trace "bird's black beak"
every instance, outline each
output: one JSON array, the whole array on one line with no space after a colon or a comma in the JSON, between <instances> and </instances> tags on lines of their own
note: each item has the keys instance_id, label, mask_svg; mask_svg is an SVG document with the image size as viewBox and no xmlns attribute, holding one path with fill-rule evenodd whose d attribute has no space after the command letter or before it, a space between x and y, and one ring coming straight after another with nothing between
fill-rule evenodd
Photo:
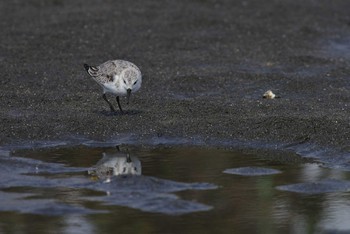
<instances>
[{"instance_id":1,"label":"bird's black beak","mask_svg":"<svg viewBox=\"0 0 350 234\"><path fill-rule=\"evenodd\" d=\"M131 91L133 91L131 89L127 89L127 104L129 104L129 100L131 95Z\"/></svg>"},{"instance_id":2,"label":"bird's black beak","mask_svg":"<svg viewBox=\"0 0 350 234\"><path fill-rule=\"evenodd\" d=\"M127 163L131 163L132 162L131 158L129 154L126 155Z\"/></svg>"}]
</instances>

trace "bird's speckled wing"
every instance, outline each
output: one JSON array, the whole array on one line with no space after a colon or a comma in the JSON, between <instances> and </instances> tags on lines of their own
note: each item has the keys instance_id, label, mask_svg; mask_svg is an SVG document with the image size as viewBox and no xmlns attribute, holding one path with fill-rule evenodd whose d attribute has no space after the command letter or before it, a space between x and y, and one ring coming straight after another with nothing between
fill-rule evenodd
<instances>
[{"instance_id":1,"label":"bird's speckled wing","mask_svg":"<svg viewBox=\"0 0 350 234\"><path fill-rule=\"evenodd\" d=\"M132 68L138 71L140 70L134 65L134 64L127 61L121 60L110 60L96 67L96 69L90 69L88 73L92 76L95 81L101 84L104 84L108 82L113 82L113 80L114 76L118 75L119 76L122 72L124 70L130 68Z\"/></svg>"},{"instance_id":2,"label":"bird's speckled wing","mask_svg":"<svg viewBox=\"0 0 350 234\"><path fill-rule=\"evenodd\" d=\"M120 60L110 60L98 66L99 71L103 74L109 75L112 76L116 75L120 75L123 70L129 67L136 66L131 63L126 61Z\"/></svg>"},{"instance_id":3,"label":"bird's speckled wing","mask_svg":"<svg viewBox=\"0 0 350 234\"><path fill-rule=\"evenodd\" d=\"M108 67L104 66L101 69L101 65L96 67L92 66L89 67L88 72L93 79L98 83L101 85L108 83L113 82L113 67L111 66L109 66L109 68L110 70L107 69Z\"/></svg>"}]
</instances>

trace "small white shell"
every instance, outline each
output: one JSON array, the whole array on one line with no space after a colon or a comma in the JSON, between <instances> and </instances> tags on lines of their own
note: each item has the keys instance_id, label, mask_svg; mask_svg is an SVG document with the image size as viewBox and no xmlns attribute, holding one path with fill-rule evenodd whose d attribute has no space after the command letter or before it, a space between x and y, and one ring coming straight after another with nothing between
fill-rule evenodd
<instances>
[{"instance_id":1,"label":"small white shell","mask_svg":"<svg viewBox=\"0 0 350 234\"><path fill-rule=\"evenodd\" d=\"M277 97L276 96L271 90L269 90L265 92L263 96L263 98L269 99L273 99Z\"/></svg>"}]
</instances>

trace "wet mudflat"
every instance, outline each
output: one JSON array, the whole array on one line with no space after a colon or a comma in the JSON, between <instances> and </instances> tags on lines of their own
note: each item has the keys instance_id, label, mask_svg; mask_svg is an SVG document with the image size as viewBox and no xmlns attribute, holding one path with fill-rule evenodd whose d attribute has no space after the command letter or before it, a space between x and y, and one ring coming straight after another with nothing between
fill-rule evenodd
<instances>
[{"instance_id":1,"label":"wet mudflat","mask_svg":"<svg viewBox=\"0 0 350 234\"><path fill-rule=\"evenodd\" d=\"M1 162L0 191L0 232L7 233L30 231L38 233L98 233L109 232L164 233L231 233L233 229L237 233L317 233L323 231L349 231L350 204L349 199L350 184L347 180L350 176L349 172L328 168L322 164L300 159L293 162L266 158L256 155L216 149L203 149L196 147L148 147L122 146L119 150L114 147L94 147L79 146L71 148L55 148L31 150L18 150L10 153L2 151L0 158Z\"/></svg>"}]
</instances>

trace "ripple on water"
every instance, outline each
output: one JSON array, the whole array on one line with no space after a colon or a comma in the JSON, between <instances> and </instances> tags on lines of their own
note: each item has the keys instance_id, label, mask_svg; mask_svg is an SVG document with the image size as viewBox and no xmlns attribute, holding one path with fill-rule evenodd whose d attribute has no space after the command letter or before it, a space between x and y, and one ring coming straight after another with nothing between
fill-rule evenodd
<instances>
[{"instance_id":1,"label":"ripple on water","mask_svg":"<svg viewBox=\"0 0 350 234\"><path fill-rule=\"evenodd\" d=\"M315 182L301 183L286 185L281 186L277 186L276 189L284 191L307 194L319 194L323 193L340 192L345 192L350 190L350 182L348 181L343 180L325 179L326 180L322 180Z\"/></svg>"},{"instance_id":2,"label":"ripple on water","mask_svg":"<svg viewBox=\"0 0 350 234\"><path fill-rule=\"evenodd\" d=\"M88 187L95 190L105 191L108 196L86 197L87 200L99 201L109 205L125 206L144 211L163 213L171 215L176 215L209 210L213 207L193 201L184 200L171 193L188 190L203 190L216 189L218 186L207 183L186 183L167 180L149 176L123 175L125 176L115 176L104 182L90 184Z\"/></svg>"},{"instance_id":3,"label":"ripple on water","mask_svg":"<svg viewBox=\"0 0 350 234\"><path fill-rule=\"evenodd\" d=\"M282 172L280 171L275 169L259 167L239 167L241 168L236 168L228 169L224 170L223 173L230 174L240 175L245 176L256 176L269 175L278 174Z\"/></svg>"},{"instance_id":4,"label":"ripple on water","mask_svg":"<svg viewBox=\"0 0 350 234\"><path fill-rule=\"evenodd\" d=\"M106 204L111 205L125 206L144 211L162 213L172 215L177 215L201 211L206 211L213 208L210 206L193 201L184 200L173 194L170 193L173 192L188 190L197 190L216 189L215 185L204 183L184 183L144 176L128 176L124 177L120 176L115 178L108 183L100 183L97 189L106 191L109 196L89 197L85 199L96 201L100 201Z\"/></svg>"}]
</instances>

